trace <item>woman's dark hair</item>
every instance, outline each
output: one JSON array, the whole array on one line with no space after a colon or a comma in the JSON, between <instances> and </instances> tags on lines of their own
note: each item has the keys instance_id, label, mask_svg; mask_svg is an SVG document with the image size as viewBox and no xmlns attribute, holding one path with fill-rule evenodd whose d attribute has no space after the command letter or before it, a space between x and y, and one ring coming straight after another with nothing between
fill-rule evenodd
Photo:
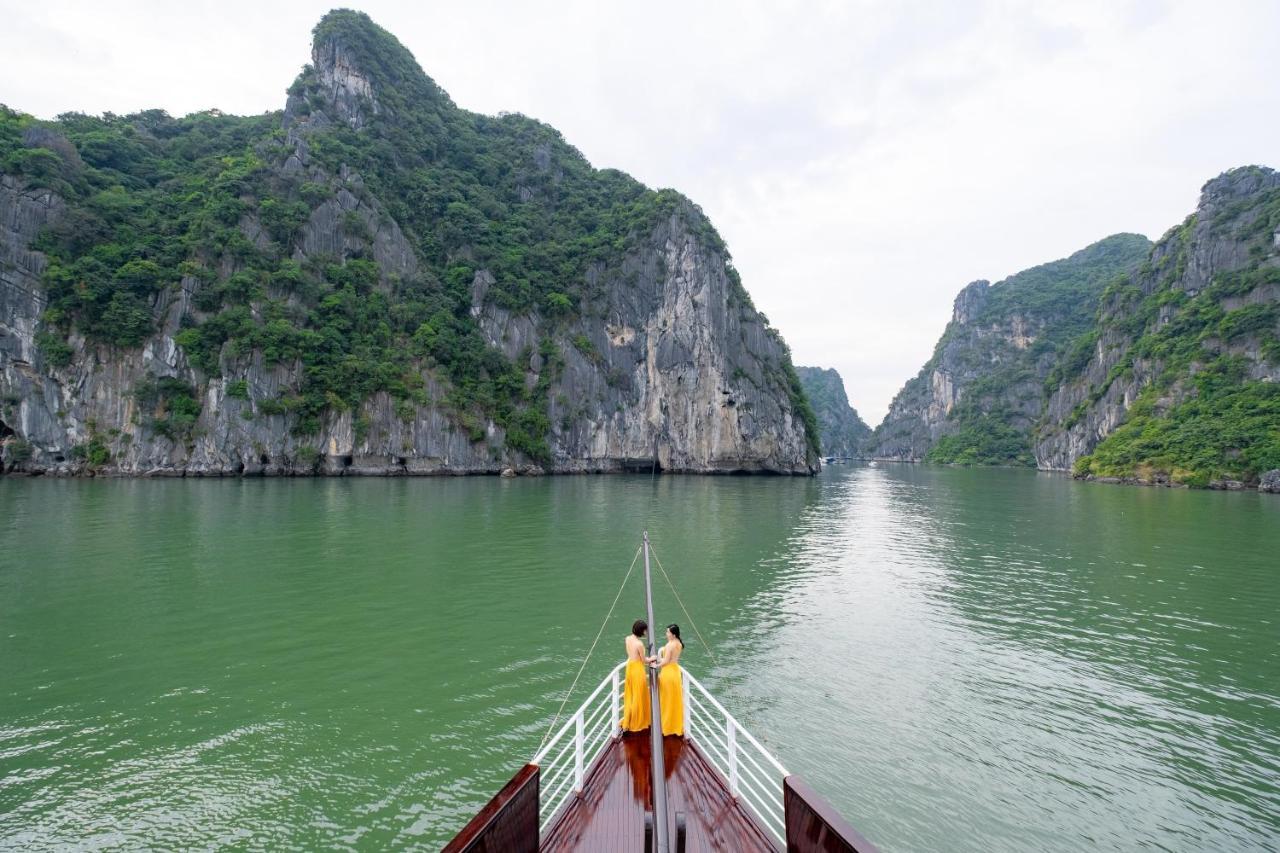
<instances>
[{"instance_id":1,"label":"woman's dark hair","mask_svg":"<svg viewBox=\"0 0 1280 853\"><path fill-rule=\"evenodd\" d=\"M681 643L682 648L684 644L680 634L680 629L678 624L672 623L667 628L677 640Z\"/></svg>"},{"instance_id":2,"label":"woman's dark hair","mask_svg":"<svg viewBox=\"0 0 1280 853\"><path fill-rule=\"evenodd\" d=\"M638 619L633 623L632 630L632 634L639 638L643 637L647 630L647 622L642 619Z\"/></svg>"}]
</instances>

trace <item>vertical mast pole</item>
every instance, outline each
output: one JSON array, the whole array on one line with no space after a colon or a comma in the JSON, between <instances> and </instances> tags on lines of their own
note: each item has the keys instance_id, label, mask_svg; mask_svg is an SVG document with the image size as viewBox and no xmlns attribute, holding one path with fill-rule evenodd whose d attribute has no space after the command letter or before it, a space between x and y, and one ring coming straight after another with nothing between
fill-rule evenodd
<instances>
[{"instance_id":1,"label":"vertical mast pole","mask_svg":"<svg viewBox=\"0 0 1280 853\"><path fill-rule=\"evenodd\" d=\"M648 671L651 706L651 724L650 728L653 808L655 853L669 853L663 746L663 737L661 729L661 716L656 669L646 667ZM647 613L649 628L648 655L652 656L655 652L655 637L657 626L654 620L654 615L651 586L649 542L648 533L644 530L643 541Z\"/></svg>"}]
</instances>

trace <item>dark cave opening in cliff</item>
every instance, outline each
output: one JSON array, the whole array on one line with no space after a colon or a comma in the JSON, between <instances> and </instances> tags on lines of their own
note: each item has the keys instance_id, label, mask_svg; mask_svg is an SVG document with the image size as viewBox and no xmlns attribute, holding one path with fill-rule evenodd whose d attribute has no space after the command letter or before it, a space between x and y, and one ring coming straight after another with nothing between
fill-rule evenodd
<instances>
[{"instance_id":1,"label":"dark cave opening in cliff","mask_svg":"<svg viewBox=\"0 0 1280 853\"><path fill-rule=\"evenodd\" d=\"M15 436L15 431L2 421L0 421L0 444L2 444L5 439ZM0 473L4 473L5 469L4 459L0 456Z\"/></svg>"}]
</instances>

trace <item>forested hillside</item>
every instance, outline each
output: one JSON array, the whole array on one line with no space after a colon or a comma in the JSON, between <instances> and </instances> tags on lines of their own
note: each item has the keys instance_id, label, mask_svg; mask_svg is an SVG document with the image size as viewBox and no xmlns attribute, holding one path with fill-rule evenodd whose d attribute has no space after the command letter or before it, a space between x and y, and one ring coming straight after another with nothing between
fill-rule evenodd
<instances>
[{"instance_id":1,"label":"forested hillside","mask_svg":"<svg viewBox=\"0 0 1280 853\"><path fill-rule=\"evenodd\" d=\"M965 287L955 300L952 318L925 367L899 392L867 448L880 458L995 465L1034 465L1033 432L1064 364L1072 362L1078 337L1091 328L1103 290L1114 277L1136 267L1145 259L1151 243L1139 235L1121 234L1107 238L1068 257L1024 271L992 285L982 279Z\"/></svg>"},{"instance_id":2,"label":"forested hillside","mask_svg":"<svg viewBox=\"0 0 1280 853\"><path fill-rule=\"evenodd\" d=\"M519 114L487 116L458 109L397 40L361 13L337 10L315 27L312 61L290 88L285 111L247 118L210 112L174 119L158 109L128 116L68 114L50 122L0 109L0 249L2 257L0 380L8 467L138 473L419 473L516 469L619 470L639 458L672 470L813 470L817 441L815 424L782 339L755 311L720 237L698 208L674 190L652 191L619 171L595 169L551 127Z\"/></svg>"},{"instance_id":3,"label":"forested hillside","mask_svg":"<svg viewBox=\"0 0 1280 853\"><path fill-rule=\"evenodd\" d=\"M1280 174L1253 165L1229 171L1204 185L1197 210L1152 247L1142 238L1127 234L1109 238L1067 259L1024 272L994 286L975 281L957 297L953 319L923 371L903 388L870 444L879 457L967 464L1035 464L1044 469L1073 470L1077 476L1117 481L1234 488L1255 485L1280 490L1280 461Z\"/></svg>"},{"instance_id":4,"label":"forested hillside","mask_svg":"<svg viewBox=\"0 0 1280 853\"><path fill-rule=\"evenodd\" d=\"M862 444L871 434L871 429L850 404L842 377L835 369L803 366L797 368L800 379L817 419L823 455L846 458L858 456L862 450Z\"/></svg>"},{"instance_id":5,"label":"forested hillside","mask_svg":"<svg viewBox=\"0 0 1280 853\"><path fill-rule=\"evenodd\" d=\"M1046 411L1036 448L1041 467L1072 468L1078 476L1232 488L1257 483L1265 472L1280 468L1280 175L1270 169L1248 167L1231 171L1205 184L1197 211L1159 240L1146 264L1108 286L1095 327L1078 339Z\"/></svg>"}]
</instances>

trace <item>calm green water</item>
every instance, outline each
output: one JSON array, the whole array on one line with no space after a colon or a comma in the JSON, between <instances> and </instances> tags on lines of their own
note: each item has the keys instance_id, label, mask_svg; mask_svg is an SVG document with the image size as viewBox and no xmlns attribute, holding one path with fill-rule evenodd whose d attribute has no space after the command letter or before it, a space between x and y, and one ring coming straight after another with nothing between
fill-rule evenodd
<instances>
[{"instance_id":1,"label":"calm green water","mask_svg":"<svg viewBox=\"0 0 1280 853\"><path fill-rule=\"evenodd\" d=\"M752 729L886 851L1253 850L1280 848L1280 498L1101 486L1028 472L842 467L814 479L637 477L169 481L0 481L0 846L331 848L438 847L534 750L647 527L711 648L691 636L684 662ZM638 574L582 684L594 684L621 654L621 637L643 608ZM680 617L659 576L654 583L659 621Z\"/></svg>"}]
</instances>

